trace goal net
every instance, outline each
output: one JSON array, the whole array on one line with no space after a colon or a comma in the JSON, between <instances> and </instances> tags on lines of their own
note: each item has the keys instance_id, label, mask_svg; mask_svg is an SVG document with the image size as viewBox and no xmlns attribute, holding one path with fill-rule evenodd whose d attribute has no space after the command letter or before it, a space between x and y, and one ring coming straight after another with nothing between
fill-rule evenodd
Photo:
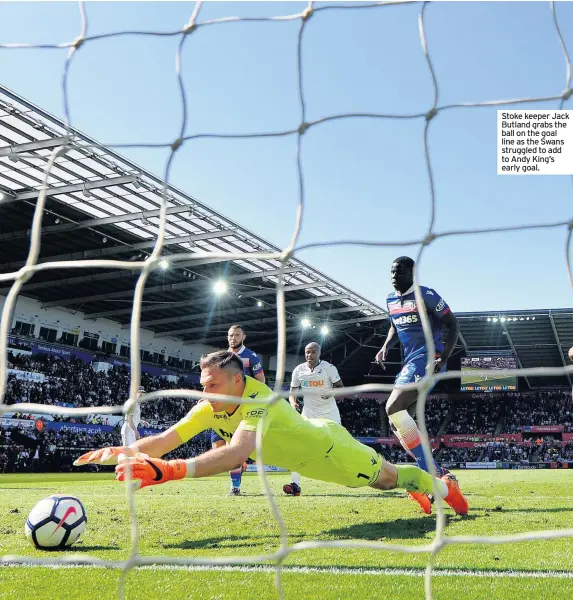
<instances>
[{"instance_id":1,"label":"goal net","mask_svg":"<svg viewBox=\"0 0 573 600\"><path fill-rule=\"evenodd\" d=\"M164 195L158 232L148 259L137 261L103 260L64 260L39 263L43 217L52 171L59 156L70 149L65 145L55 148L48 160L31 227L29 251L25 266L16 271L0 275L0 282L11 282L11 287L3 307L0 330L0 413L15 411L48 413L65 416L85 416L92 414L132 413L137 402L160 402L164 398L205 398L207 394L190 390L166 390L146 394L137 399L141 371L140 328L143 292L150 275L166 259L172 264L203 258L279 260L283 266L304 249L340 245L360 247L411 247L417 249L415 292L430 357L435 349L429 321L421 295L419 280L427 248L440 238L551 227L564 236L565 262L569 278L573 285L569 255L573 218L562 222L481 229L436 231L435 216L438 205L430 141L435 119L440 113L453 109L471 110L480 107L503 107L537 103L542 107L556 101L561 109L573 93L570 56L561 31L558 5L547 4L548 18L553 20L556 41L562 49L565 67L562 89L551 90L543 97L486 100L481 102L441 105L440 100L440 81L436 74L432 52L432 36L426 24L426 16L433 8L426 3L417 3L420 45L433 86L433 102L420 114L343 113L312 120L308 118L303 74L305 62L304 39L313 34L308 23L322 18L326 12L341 14L341 23L349 11L378 11L410 2L339 3L315 6L311 1L301 12L274 17L252 18L231 17L201 20L202 2L196 2L188 21L176 32L122 30L98 35L89 35L88 9L79 2L81 25L76 39L58 44L0 43L0 49L41 48L60 48L68 51L61 79L66 121L70 136L74 133L69 88L75 56L89 43L124 36L172 36L179 39L175 67L183 113L178 136L168 144L106 144L112 148L163 146L170 151L164 173ZM139 270L140 274L133 294L130 349L131 379L129 400L122 406L70 408L27 403L7 406L4 401L6 391L8 340L16 303L24 284L44 270L95 269ZM396 119L424 122L422 136L428 185L429 219L424 236L402 242L368 242L358 239L300 244L300 234L305 212L305 183L301 150L303 139L325 124L349 120ZM162 254L169 217L167 207L168 187L173 159L182 147L198 139L259 139L292 135L296 140L298 202L295 227L288 245L280 252ZM187 135L187 89L182 73L182 52L186 43L199 30L222 26L226 23L253 21L263 28L274 22L296 22L300 28L296 50L298 73L297 94L301 121L282 131L249 131L242 133L209 132ZM123 583L130 570L147 565L171 565L223 567L231 565L257 565L270 562L275 565L277 594L282 599L281 568L285 560L295 552L320 548L356 548L427 555L425 594L428 600L432 599L432 578L435 559L444 548L456 544L503 544L573 536L573 528L484 537L447 535L443 503L438 496L435 534L431 542L409 546L362 540L318 541L289 544L285 526L261 462L262 429L257 430L258 473L271 511L280 529L276 550L263 555L207 558L179 558L168 556L144 556L139 553L139 530L132 485L126 483L131 523L131 552L128 560L120 562L102 560L95 556L68 554L44 558L21 556L2 556L2 565L66 565L79 564L115 568L123 571L119 593L123 598ZM285 277L281 274L276 285L277 327L276 335L277 373L273 396L267 402L272 403L279 401L284 380L287 332L284 285ZM460 372L452 371L436 375L429 373L412 386L418 390L417 416L428 464L433 465L424 416L427 393L437 381L460 377ZM370 392L391 392L392 386L385 383L335 389L336 396ZM519 376L555 376L573 372L572 365L556 368L519 369ZM238 403L234 397L225 400Z\"/></svg>"}]
</instances>

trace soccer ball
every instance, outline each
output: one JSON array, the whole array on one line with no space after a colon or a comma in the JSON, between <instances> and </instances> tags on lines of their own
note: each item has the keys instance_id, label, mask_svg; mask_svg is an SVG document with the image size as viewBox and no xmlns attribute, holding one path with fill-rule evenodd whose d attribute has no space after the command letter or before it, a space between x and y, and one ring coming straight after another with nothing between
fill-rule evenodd
<instances>
[{"instance_id":1,"label":"soccer ball","mask_svg":"<svg viewBox=\"0 0 573 600\"><path fill-rule=\"evenodd\" d=\"M39 549L62 549L70 546L77 541L85 530L87 521L87 514L81 501L73 496L59 495L53 495L39 501L30 512L25 524L25 536Z\"/></svg>"}]
</instances>

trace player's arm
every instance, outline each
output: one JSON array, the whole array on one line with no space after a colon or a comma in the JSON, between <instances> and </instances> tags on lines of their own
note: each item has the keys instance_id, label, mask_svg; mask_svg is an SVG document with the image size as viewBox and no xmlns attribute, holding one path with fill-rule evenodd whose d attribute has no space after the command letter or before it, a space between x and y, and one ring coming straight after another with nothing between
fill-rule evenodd
<instances>
[{"instance_id":1,"label":"player's arm","mask_svg":"<svg viewBox=\"0 0 573 600\"><path fill-rule=\"evenodd\" d=\"M205 477L225 473L242 465L255 450L256 444L256 431L248 431L244 429L243 422L233 434L230 444L223 447L214 449L207 452L192 459L193 463L193 473L192 477Z\"/></svg>"},{"instance_id":2,"label":"player's arm","mask_svg":"<svg viewBox=\"0 0 573 600\"><path fill-rule=\"evenodd\" d=\"M117 464L120 455L124 455L129 453L133 454L139 452L155 457L160 457L168 453L184 443L173 427L159 434L138 439L129 448L124 446L108 447L86 453L74 461L74 466L81 466L89 464L98 464L113 465Z\"/></svg>"},{"instance_id":3,"label":"player's arm","mask_svg":"<svg viewBox=\"0 0 573 600\"><path fill-rule=\"evenodd\" d=\"M160 457L170 452L211 426L208 421L209 410L207 404L201 403L195 406L184 418L170 428L159 434L142 438L138 440L128 448L124 446L108 447L86 453L78 458L73 464L79 466L90 464L101 464L112 465L117 464L120 455L142 453L151 457Z\"/></svg>"},{"instance_id":4,"label":"player's arm","mask_svg":"<svg viewBox=\"0 0 573 600\"><path fill-rule=\"evenodd\" d=\"M299 406L298 398L300 397L301 383L299 377L299 370L298 365L292 372L290 388L289 395L289 402L293 408L298 410Z\"/></svg>"},{"instance_id":5,"label":"player's arm","mask_svg":"<svg viewBox=\"0 0 573 600\"><path fill-rule=\"evenodd\" d=\"M388 332L387 337L382 347L375 357L376 362L382 363L386 361L389 350L398 342L398 338L396 329L393 323L391 323L390 328Z\"/></svg>"},{"instance_id":6,"label":"player's arm","mask_svg":"<svg viewBox=\"0 0 573 600\"><path fill-rule=\"evenodd\" d=\"M178 459L167 461L162 459L149 457L141 452L132 457L122 459L116 468L116 479L124 481L129 470L133 479L139 481L139 487L161 484L171 480L177 480L185 477L192 478L209 476L227 472L242 464L255 450L257 429L260 423L264 436L273 417L268 413L272 410L256 405L242 407L244 417L234 434L229 445L211 450L196 457L185 460Z\"/></svg>"},{"instance_id":7,"label":"player's arm","mask_svg":"<svg viewBox=\"0 0 573 600\"><path fill-rule=\"evenodd\" d=\"M447 362L453 351L458 339L460 329L459 322L455 315L450 311L442 316L442 322L448 329L448 331L444 345L444 349L440 357L436 362L435 371L437 373L441 371L446 366Z\"/></svg>"},{"instance_id":8,"label":"player's arm","mask_svg":"<svg viewBox=\"0 0 573 600\"><path fill-rule=\"evenodd\" d=\"M266 384L266 380L263 368L259 358L254 352L253 354L253 360L257 361L251 369L252 376L259 381Z\"/></svg>"},{"instance_id":9,"label":"player's arm","mask_svg":"<svg viewBox=\"0 0 573 600\"><path fill-rule=\"evenodd\" d=\"M300 394L301 387L299 386L293 387L291 386L289 393L289 403L294 407L292 408L298 409L299 407L299 403L298 398Z\"/></svg>"},{"instance_id":10,"label":"player's arm","mask_svg":"<svg viewBox=\"0 0 573 600\"><path fill-rule=\"evenodd\" d=\"M459 322L444 299L434 290L425 290L424 301L429 314L434 314L448 329L444 349L439 359L435 361L434 371L438 373L446 366L447 362L453 351L459 336Z\"/></svg>"},{"instance_id":11,"label":"player's arm","mask_svg":"<svg viewBox=\"0 0 573 600\"><path fill-rule=\"evenodd\" d=\"M337 369L334 365L330 364L327 369L331 382L332 388L343 388L343 383ZM331 396L329 395L323 395L323 399ZM335 397L335 400L338 401L338 398Z\"/></svg>"},{"instance_id":12,"label":"player's arm","mask_svg":"<svg viewBox=\"0 0 573 600\"><path fill-rule=\"evenodd\" d=\"M116 479L124 482L130 469L132 479L138 481L138 487L142 488L184 478L194 478L211 476L227 472L244 463L251 453L255 451L256 443L256 431L245 430L243 422L235 432L229 445L210 450L205 453L190 459L184 460L179 459L167 461L159 458L155 458L143 453L138 453L133 457L123 458L116 467Z\"/></svg>"}]
</instances>

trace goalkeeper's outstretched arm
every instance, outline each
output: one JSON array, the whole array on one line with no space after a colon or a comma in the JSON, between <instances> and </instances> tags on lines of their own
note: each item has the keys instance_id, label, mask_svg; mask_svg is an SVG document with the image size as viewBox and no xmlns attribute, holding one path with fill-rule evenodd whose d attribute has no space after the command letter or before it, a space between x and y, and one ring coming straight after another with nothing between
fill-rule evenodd
<instances>
[{"instance_id":1,"label":"goalkeeper's outstretched arm","mask_svg":"<svg viewBox=\"0 0 573 600\"><path fill-rule=\"evenodd\" d=\"M168 453L184 443L177 432L173 427L161 433L139 439L129 446L106 447L101 449L89 452L79 457L73 464L76 466L81 466L89 464L96 464L115 465L121 455L133 455L136 453L143 453L151 457L160 457Z\"/></svg>"},{"instance_id":2,"label":"goalkeeper's outstretched arm","mask_svg":"<svg viewBox=\"0 0 573 600\"><path fill-rule=\"evenodd\" d=\"M170 452L211 426L207 419L210 412L206 403L198 403L183 419L165 431L158 434L139 439L127 448L127 446L109 447L89 452L81 456L74 462L75 467L90 464L99 464L116 465L119 457L123 455L132 456L136 453L141 453L151 457L160 457Z\"/></svg>"},{"instance_id":3,"label":"goalkeeper's outstretched arm","mask_svg":"<svg viewBox=\"0 0 573 600\"><path fill-rule=\"evenodd\" d=\"M192 475L188 472L187 476L198 477L205 477L227 472L243 464L251 454L255 451L256 443L256 432L244 430L241 424L234 434L230 443L223 447L212 449L201 455L195 457L186 461L188 467L193 471Z\"/></svg>"},{"instance_id":4,"label":"goalkeeper's outstretched arm","mask_svg":"<svg viewBox=\"0 0 573 600\"><path fill-rule=\"evenodd\" d=\"M158 458L153 458L146 454L139 452L132 457L122 457L116 468L116 480L125 481L131 472L131 479L139 481L138 486L142 488L188 477L192 478L209 476L227 472L242 464L255 449L256 441L256 432L246 430L240 425L229 445L211 450L199 456L185 460L178 459L168 461Z\"/></svg>"}]
</instances>

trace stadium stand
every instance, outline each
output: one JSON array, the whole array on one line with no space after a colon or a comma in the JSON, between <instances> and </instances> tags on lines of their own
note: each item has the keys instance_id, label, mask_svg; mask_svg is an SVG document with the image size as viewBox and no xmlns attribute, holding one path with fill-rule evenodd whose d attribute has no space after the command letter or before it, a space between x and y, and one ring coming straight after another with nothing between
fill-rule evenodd
<instances>
[{"instance_id":1,"label":"stadium stand","mask_svg":"<svg viewBox=\"0 0 573 600\"><path fill-rule=\"evenodd\" d=\"M262 354L269 383L274 383L276 340L276 288L280 260L260 258L260 254L281 250L191 196L71 127L8 89L0 85L0 110L11 117L2 141L13 177L5 179L0 190L0 244L3 255L0 273L16 272L25 263L29 248L29 229L44 173L44 165L53 149L66 143L69 151L58 158L60 168L53 172L45 204L40 263L69 259L109 259L143 263L151 252L164 190L169 224L162 255L242 252L248 256L242 260L192 258L154 271L146 285L140 332L141 382L147 391L197 385L196 367L199 354L224 343L225 331L234 322L247 323L249 346ZM131 301L138 270L85 269L80 272L73 269L46 269L36 272L19 296L11 324L8 383L4 400L7 404L33 402L49 405L93 406L124 402L128 395L130 345ZM570 376L566 374L517 379L519 393L459 394L459 380L440 381L426 405L426 423L437 457L443 460L530 460L570 456L569 437L573 430ZM330 331L323 344L323 357L338 368L346 386L368 383L391 383L402 366L400 346L391 349L385 371L372 362L388 332L387 311L294 257L282 270L287 318L287 377L304 344L314 339L325 323ZM462 357L476 351L497 352L499 365L510 352L520 367L563 366L573 341L572 309L460 313L452 306L460 322L460 338L447 367L459 371ZM115 437L120 416L46 420L45 429L36 429L37 416L6 412L2 417L2 469L47 468L64 465L77 447L93 447ZM383 393L378 396L340 399L341 419L351 432L397 460L408 459L389 431ZM193 403L169 399L143 405L142 418L148 427L159 429L181 417ZM225 273L230 304L214 310L212 285ZM11 286L7 281L0 288L0 307ZM37 436L33 443L18 443L18 436ZM97 361L109 364L104 371L95 366ZM58 452L59 459L50 462L44 459ZM298 327L304 317L312 326ZM40 445L44 455L34 458Z\"/></svg>"},{"instance_id":2,"label":"stadium stand","mask_svg":"<svg viewBox=\"0 0 573 600\"><path fill-rule=\"evenodd\" d=\"M473 394L469 397L458 394L434 394L429 397L426 408L427 426L437 458L444 463L505 462L519 464L559 463L573 460L573 441L569 441L573 426L573 409L570 391L565 390L539 390L505 394ZM54 417L20 412L5 414L0 431L0 472L68 471L76 457L87 450L120 443L121 416ZM127 365L113 366L107 372L95 370L96 363L73 358L68 360L48 354L23 355L10 351L6 404L33 403L80 407L123 403L129 397L129 370ZM412 462L395 438L387 436L389 430L383 397L343 397L339 402L342 421L352 434L372 445L392 462ZM167 398L161 401L142 405L142 433L165 429L189 411L195 401ZM197 384L182 376L173 381L143 372L141 381L146 391L165 390L183 387L199 389ZM196 455L209 447L209 437L203 434L177 450L173 457ZM42 382L18 378L18 372L43 375Z\"/></svg>"}]
</instances>

